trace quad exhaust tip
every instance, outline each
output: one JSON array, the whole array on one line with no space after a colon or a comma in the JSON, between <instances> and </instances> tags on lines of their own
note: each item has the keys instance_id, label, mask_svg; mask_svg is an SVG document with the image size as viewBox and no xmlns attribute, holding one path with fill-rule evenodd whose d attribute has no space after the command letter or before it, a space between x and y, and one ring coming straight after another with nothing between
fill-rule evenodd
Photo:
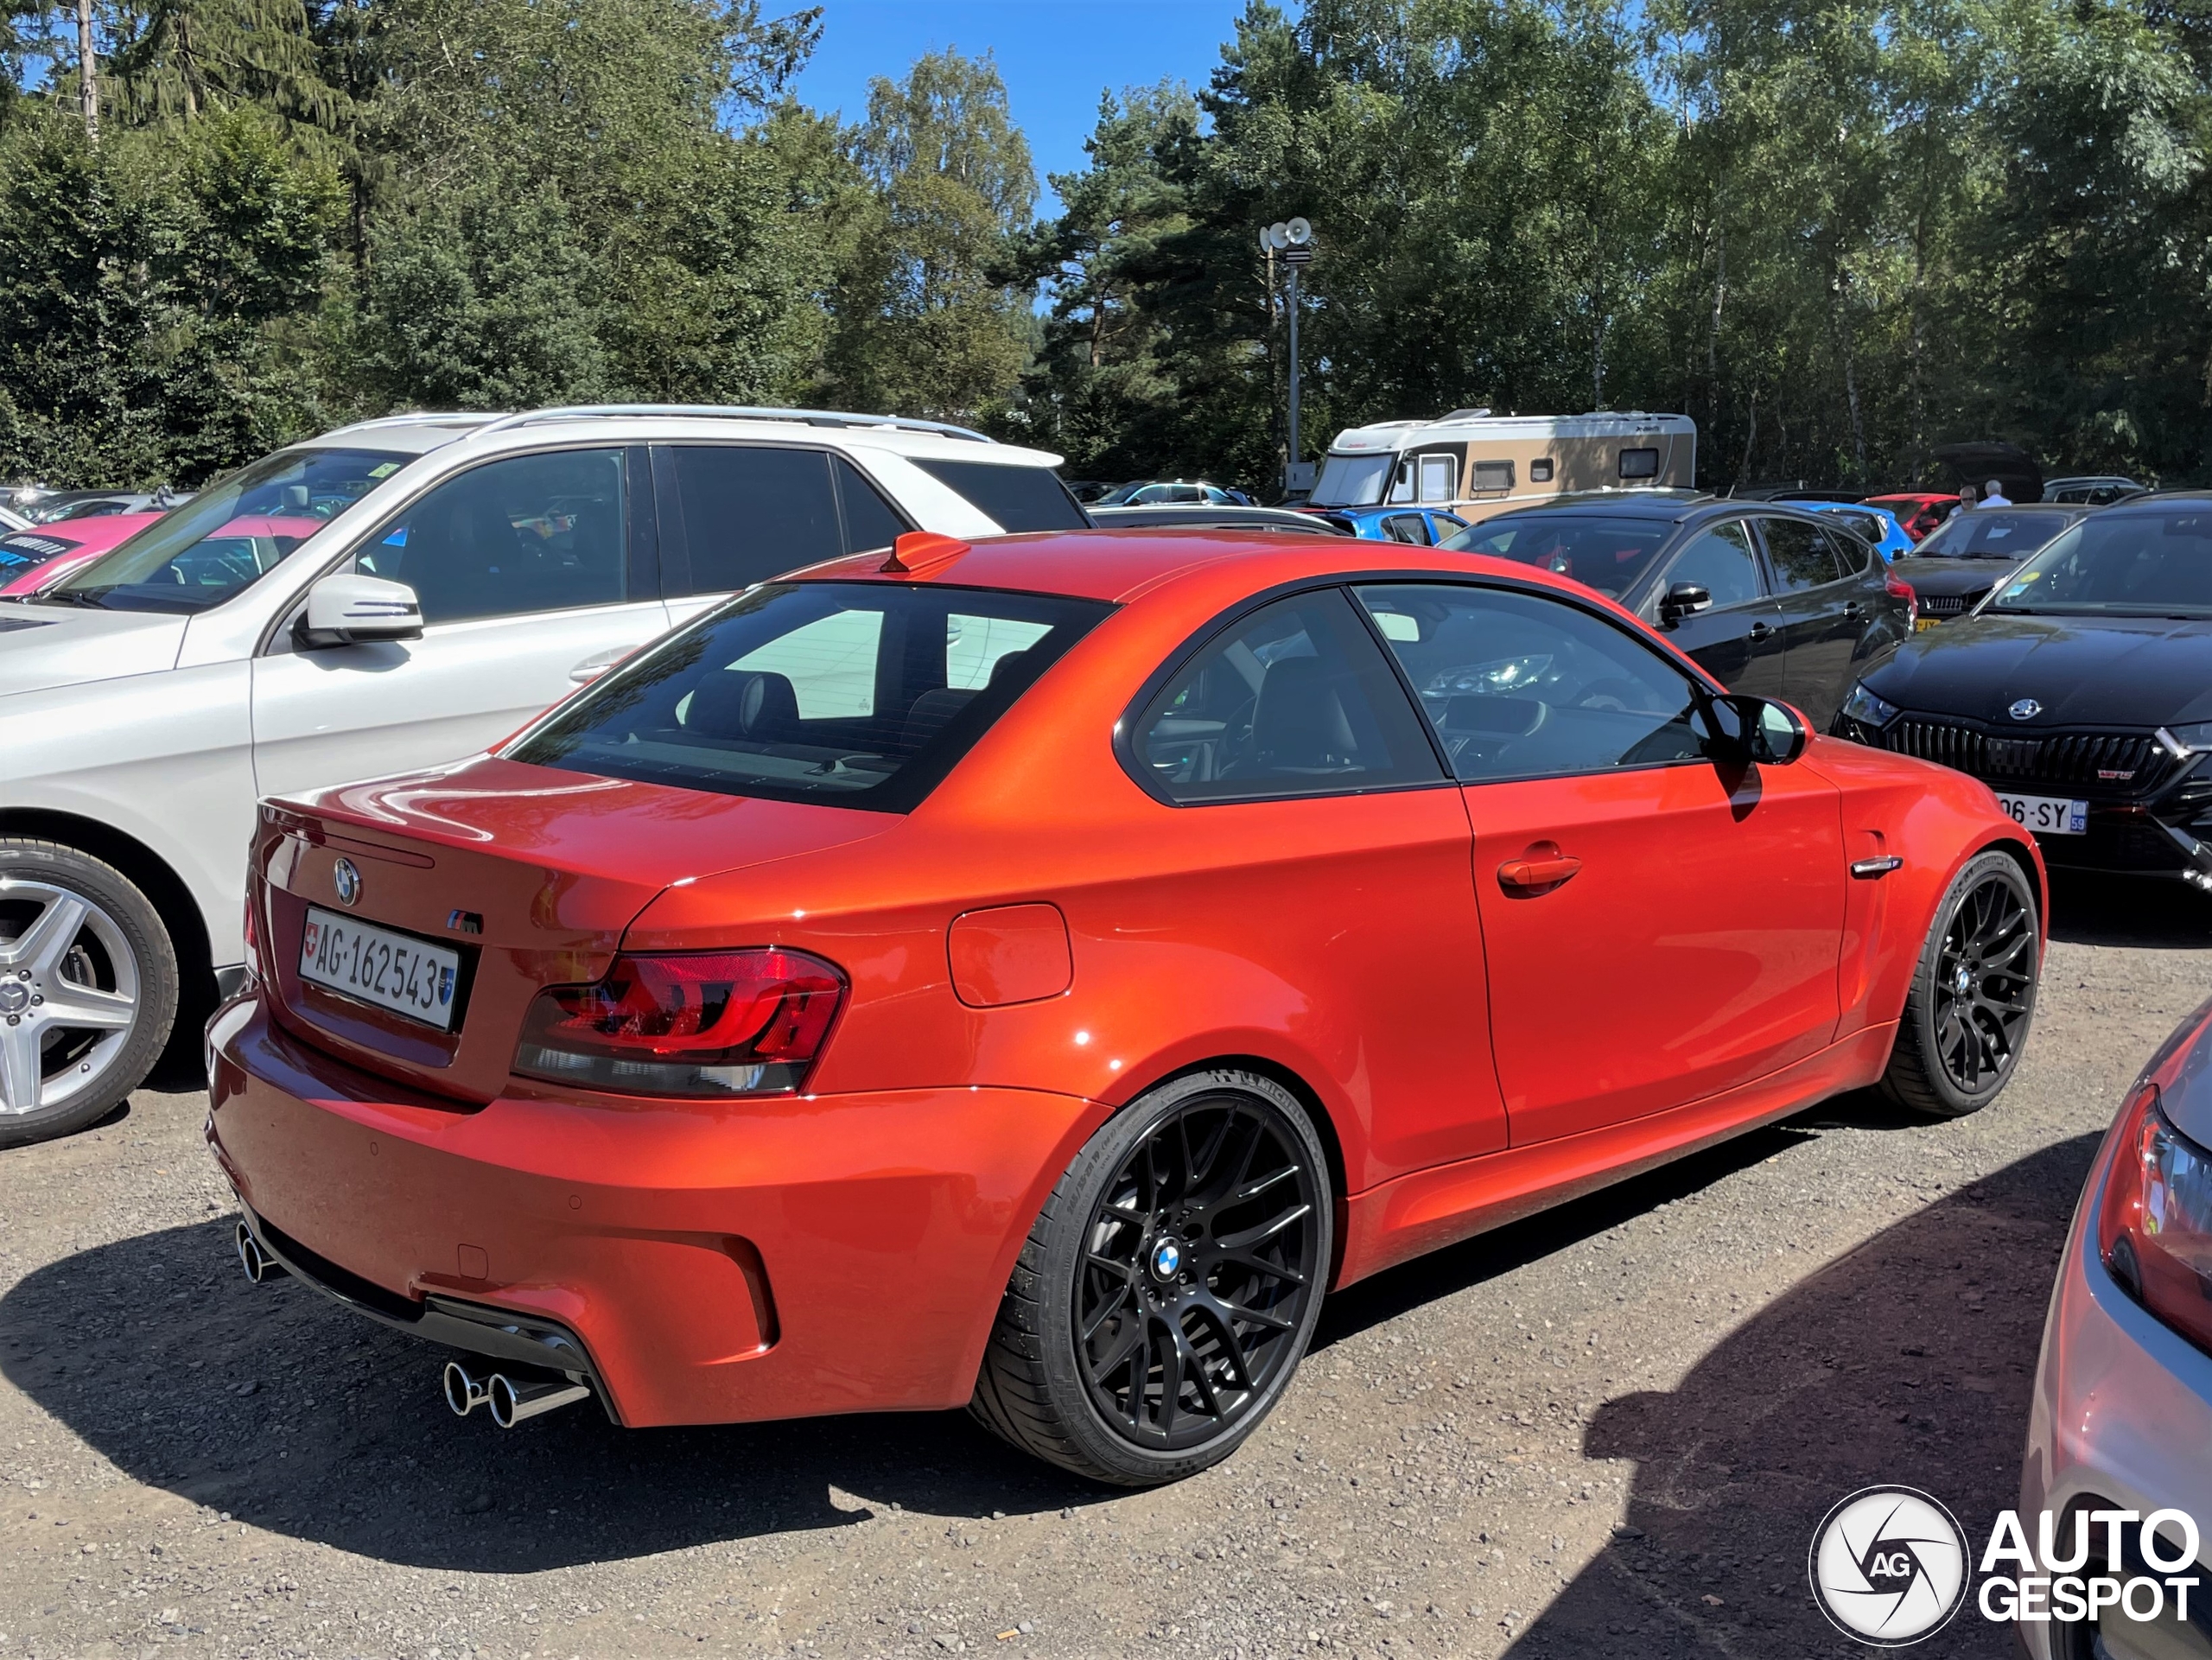
<instances>
[{"instance_id":1,"label":"quad exhaust tip","mask_svg":"<svg viewBox=\"0 0 2212 1660\"><path fill-rule=\"evenodd\" d=\"M236 1250L246 1278L255 1284L285 1276L289 1270L264 1250L246 1224L242 1219L236 1226Z\"/></svg>"},{"instance_id":2,"label":"quad exhaust tip","mask_svg":"<svg viewBox=\"0 0 2212 1660\"><path fill-rule=\"evenodd\" d=\"M459 1361L447 1364L442 1377L442 1391L447 1405L457 1415L466 1417L479 1405L488 1405L493 1421L500 1429L512 1429L523 1422L589 1397L590 1387L562 1377L512 1377L500 1372L480 1378Z\"/></svg>"}]
</instances>

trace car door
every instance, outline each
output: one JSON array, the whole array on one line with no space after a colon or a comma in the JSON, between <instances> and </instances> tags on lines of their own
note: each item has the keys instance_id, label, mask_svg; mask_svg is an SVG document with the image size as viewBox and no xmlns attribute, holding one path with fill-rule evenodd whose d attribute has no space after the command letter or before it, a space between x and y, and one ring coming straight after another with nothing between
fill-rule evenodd
<instances>
[{"instance_id":1,"label":"car door","mask_svg":"<svg viewBox=\"0 0 2212 1660\"><path fill-rule=\"evenodd\" d=\"M1412 683L1459 780L1471 826L1473 875L1489 975L1491 1047L1514 1146L1571 1135L1688 1103L1747 1083L1815 1053L1831 1041L1838 1017L1837 965L1847 886L1836 790L1807 766L1718 765L1703 754L1700 689L1667 656L1618 624L1559 595L1473 584L1395 583L1357 590Z\"/></svg>"},{"instance_id":2,"label":"car door","mask_svg":"<svg viewBox=\"0 0 2212 1660\"><path fill-rule=\"evenodd\" d=\"M1779 607L1770 595L1750 532L1744 520L1730 518L1687 531L1679 548L1662 557L1649 597L1639 608L1669 639L1731 690L1779 698L1783 685L1783 643ZM1669 618L1661 603L1669 589L1678 583L1706 588L1713 601L1708 610Z\"/></svg>"},{"instance_id":3,"label":"car door","mask_svg":"<svg viewBox=\"0 0 2212 1660\"><path fill-rule=\"evenodd\" d=\"M1802 710L1815 730L1826 730L1848 690L1856 645L1872 618L1859 562L1847 569L1827 528L1808 519L1769 515L1757 519L1781 612L1784 651L1783 685L1778 694Z\"/></svg>"},{"instance_id":4,"label":"car door","mask_svg":"<svg viewBox=\"0 0 2212 1660\"><path fill-rule=\"evenodd\" d=\"M683 621L727 595L802 567L852 552L887 548L912 526L847 458L824 450L791 446L701 443L654 445L653 467L662 545L663 582L672 619Z\"/></svg>"},{"instance_id":5,"label":"car door","mask_svg":"<svg viewBox=\"0 0 2212 1660\"><path fill-rule=\"evenodd\" d=\"M1356 1190L1411 1170L1503 1149L1507 1126L1487 1053L1488 1021L1479 913L1466 881L1467 825L1459 795L1383 653L1346 594L1332 586L1291 595L1230 618L1179 665L1128 723L1128 759L1147 791L1167 807L1135 842L1148 861L1144 880L1116 887L1109 932L1127 940L1177 941L1190 966L1187 985L1161 988L1181 1021L1235 1027L1253 1004L1289 1011L1315 1071L1338 1081L1361 1121L1363 1146L1347 1148L1348 1177Z\"/></svg>"},{"instance_id":6,"label":"car door","mask_svg":"<svg viewBox=\"0 0 2212 1660\"><path fill-rule=\"evenodd\" d=\"M408 583L421 602L424 633L419 639L303 649L288 620L254 662L252 681L254 769L261 793L286 793L443 762L482 750L665 629L669 620L651 566L652 532L642 448L569 448L486 461L435 486L373 529L341 568Z\"/></svg>"}]
</instances>

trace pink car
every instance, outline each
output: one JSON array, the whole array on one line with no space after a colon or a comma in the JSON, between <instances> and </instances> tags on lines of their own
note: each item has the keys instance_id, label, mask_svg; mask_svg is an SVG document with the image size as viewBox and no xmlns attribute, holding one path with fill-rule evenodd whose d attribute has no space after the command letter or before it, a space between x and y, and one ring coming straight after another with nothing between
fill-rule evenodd
<instances>
[{"instance_id":1,"label":"pink car","mask_svg":"<svg viewBox=\"0 0 2212 1660\"><path fill-rule=\"evenodd\" d=\"M61 521L0 536L0 598L26 596L44 591L73 570L106 552L162 516L157 513L135 513ZM194 564L248 565L264 572L321 527L322 520L303 517L245 515L228 522L192 549ZM174 573L181 582L191 581L191 572L181 569Z\"/></svg>"},{"instance_id":2,"label":"pink car","mask_svg":"<svg viewBox=\"0 0 2212 1660\"><path fill-rule=\"evenodd\" d=\"M0 597L22 596L35 593L62 576L104 553L162 516L156 512L88 517L0 534Z\"/></svg>"}]
</instances>

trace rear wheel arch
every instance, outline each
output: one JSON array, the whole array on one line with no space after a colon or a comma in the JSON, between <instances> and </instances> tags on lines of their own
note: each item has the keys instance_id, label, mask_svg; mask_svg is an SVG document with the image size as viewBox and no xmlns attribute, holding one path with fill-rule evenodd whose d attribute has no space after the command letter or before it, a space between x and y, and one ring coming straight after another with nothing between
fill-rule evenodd
<instances>
[{"instance_id":1,"label":"rear wheel arch","mask_svg":"<svg viewBox=\"0 0 2212 1660\"><path fill-rule=\"evenodd\" d=\"M206 919L188 884L160 855L130 834L76 814L45 809L0 808L0 836L48 841L75 849L114 868L143 893L168 932L184 987L204 993L212 1007L213 986L212 954Z\"/></svg>"},{"instance_id":2,"label":"rear wheel arch","mask_svg":"<svg viewBox=\"0 0 2212 1660\"><path fill-rule=\"evenodd\" d=\"M1333 1236L1333 1260L1329 1266L1329 1284L1333 1285L1341 1264L1346 1229L1344 1210L1350 1193L1344 1144L1336 1120L1323 1095L1294 1068L1277 1060L1250 1053L1226 1053L1176 1066L1143 1082L1114 1106L1116 1116L1165 1085L1192 1074L1228 1071L1249 1072L1274 1083L1291 1095L1306 1113L1321 1142L1326 1158L1329 1189L1338 1212Z\"/></svg>"}]
</instances>

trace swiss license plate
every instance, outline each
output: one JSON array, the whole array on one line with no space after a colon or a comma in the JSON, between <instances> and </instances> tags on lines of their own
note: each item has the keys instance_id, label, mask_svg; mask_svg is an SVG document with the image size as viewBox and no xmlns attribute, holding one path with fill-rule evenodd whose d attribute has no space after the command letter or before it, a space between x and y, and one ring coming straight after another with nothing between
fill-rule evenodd
<instances>
[{"instance_id":1,"label":"swiss license plate","mask_svg":"<svg viewBox=\"0 0 2212 1660\"><path fill-rule=\"evenodd\" d=\"M1998 792L1997 798L2001 807L2017 823L2036 833L2055 835L2082 835L2086 833L2087 801L2019 795Z\"/></svg>"},{"instance_id":2,"label":"swiss license plate","mask_svg":"<svg viewBox=\"0 0 2212 1660\"><path fill-rule=\"evenodd\" d=\"M442 1031L450 1030L461 958L458 951L310 906L307 913L299 969L302 978Z\"/></svg>"}]
</instances>

